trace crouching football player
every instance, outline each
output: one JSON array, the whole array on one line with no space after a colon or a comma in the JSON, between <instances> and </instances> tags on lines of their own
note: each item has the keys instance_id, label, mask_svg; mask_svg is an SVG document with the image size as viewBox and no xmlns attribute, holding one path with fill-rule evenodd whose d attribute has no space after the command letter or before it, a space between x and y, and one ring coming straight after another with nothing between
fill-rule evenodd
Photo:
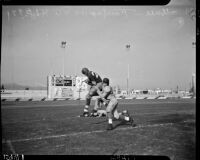
<instances>
[{"instance_id":1,"label":"crouching football player","mask_svg":"<svg viewBox=\"0 0 200 160\"><path fill-rule=\"evenodd\" d=\"M118 102L113 92L113 90L111 86L109 86L109 80L108 78L104 78L103 81L103 86L102 91L98 89L97 92L102 100L103 100L104 105L108 106L106 108L107 115L108 121L108 123L107 130L111 130L113 129L113 125L112 124L113 118L124 121L132 123L130 124L134 126L135 126L133 118L130 116L129 116L128 112L125 114L119 114L117 110Z\"/></svg>"},{"instance_id":2,"label":"crouching football player","mask_svg":"<svg viewBox=\"0 0 200 160\"><path fill-rule=\"evenodd\" d=\"M96 73L92 71L90 71L86 68L83 68L82 70L82 74L86 76L88 79L84 82L87 83L90 87L88 94L86 96L86 103L84 108L83 115L84 117L88 117L91 116L96 115L97 109L96 104L93 110L92 111L91 115L89 114L89 110L91 99L94 96L98 96L97 91L97 89L102 90L102 80L100 76Z\"/></svg>"}]
</instances>

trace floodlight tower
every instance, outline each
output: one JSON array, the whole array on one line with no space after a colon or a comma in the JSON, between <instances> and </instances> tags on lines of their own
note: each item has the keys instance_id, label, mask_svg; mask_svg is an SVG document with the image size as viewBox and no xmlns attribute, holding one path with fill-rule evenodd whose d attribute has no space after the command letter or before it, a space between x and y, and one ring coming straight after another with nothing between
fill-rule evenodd
<instances>
[{"instance_id":1,"label":"floodlight tower","mask_svg":"<svg viewBox=\"0 0 200 160\"><path fill-rule=\"evenodd\" d=\"M129 81L130 75L130 71L129 62L127 65L127 92L129 96ZM127 55L130 50L130 46L131 48L130 44L127 44L126 47Z\"/></svg>"},{"instance_id":2,"label":"floodlight tower","mask_svg":"<svg viewBox=\"0 0 200 160\"><path fill-rule=\"evenodd\" d=\"M62 41L61 44L61 48L63 48L63 77L64 75L65 62L64 60L65 58L64 59L66 45L66 41Z\"/></svg>"},{"instance_id":3,"label":"floodlight tower","mask_svg":"<svg viewBox=\"0 0 200 160\"><path fill-rule=\"evenodd\" d=\"M195 82L196 76L194 72L192 75L192 90L193 88L192 92L193 90L193 95L196 95L196 80ZM196 59L196 41L193 41L192 43L193 49L194 47L195 57L195 61Z\"/></svg>"}]
</instances>

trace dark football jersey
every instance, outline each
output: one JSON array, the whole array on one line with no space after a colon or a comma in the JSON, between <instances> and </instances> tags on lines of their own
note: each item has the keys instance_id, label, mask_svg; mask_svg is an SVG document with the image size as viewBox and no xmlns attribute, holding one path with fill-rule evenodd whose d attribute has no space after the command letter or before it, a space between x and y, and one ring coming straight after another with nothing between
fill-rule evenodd
<instances>
[{"instance_id":1,"label":"dark football jersey","mask_svg":"<svg viewBox=\"0 0 200 160\"><path fill-rule=\"evenodd\" d=\"M100 76L96 73L92 71L89 71L88 78L90 84L93 80L94 81L97 83L103 82L102 81L102 80Z\"/></svg>"}]
</instances>

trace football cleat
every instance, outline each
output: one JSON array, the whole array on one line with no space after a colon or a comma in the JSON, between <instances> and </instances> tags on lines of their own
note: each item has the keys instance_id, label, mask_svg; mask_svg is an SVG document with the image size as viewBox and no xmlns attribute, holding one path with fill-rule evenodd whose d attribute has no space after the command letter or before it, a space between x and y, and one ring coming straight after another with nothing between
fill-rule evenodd
<instances>
[{"instance_id":1,"label":"football cleat","mask_svg":"<svg viewBox=\"0 0 200 160\"><path fill-rule=\"evenodd\" d=\"M91 113L90 116L91 117L97 117L98 116L97 112L93 112L95 113Z\"/></svg>"},{"instance_id":2,"label":"football cleat","mask_svg":"<svg viewBox=\"0 0 200 160\"><path fill-rule=\"evenodd\" d=\"M122 113L122 115L129 117L129 113L128 110L123 110Z\"/></svg>"},{"instance_id":3,"label":"football cleat","mask_svg":"<svg viewBox=\"0 0 200 160\"><path fill-rule=\"evenodd\" d=\"M90 113L90 117L97 117L98 116L97 111L98 110L92 110L91 115Z\"/></svg>"},{"instance_id":4,"label":"football cleat","mask_svg":"<svg viewBox=\"0 0 200 160\"><path fill-rule=\"evenodd\" d=\"M107 126L107 130L112 130L113 128L112 124L108 124Z\"/></svg>"},{"instance_id":5,"label":"football cleat","mask_svg":"<svg viewBox=\"0 0 200 160\"><path fill-rule=\"evenodd\" d=\"M135 127L137 125L134 123L134 119L130 116L129 117L129 121L132 126Z\"/></svg>"},{"instance_id":6,"label":"football cleat","mask_svg":"<svg viewBox=\"0 0 200 160\"><path fill-rule=\"evenodd\" d=\"M83 112L83 117L89 117L89 112Z\"/></svg>"}]
</instances>

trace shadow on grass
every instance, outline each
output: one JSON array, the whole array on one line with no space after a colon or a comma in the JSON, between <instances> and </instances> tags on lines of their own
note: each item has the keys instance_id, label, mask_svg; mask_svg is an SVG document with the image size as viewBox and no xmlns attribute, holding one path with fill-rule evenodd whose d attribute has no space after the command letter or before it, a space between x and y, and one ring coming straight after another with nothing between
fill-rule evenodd
<instances>
[{"instance_id":1,"label":"shadow on grass","mask_svg":"<svg viewBox=\"0 0 200 160\"><path fill-rule=\"evenodd\" d=\"M119 120L115 119L112 120L118 122L116 125L113 125L113 129L114 129L121 126L129 126L136 127L136 126L135 122L134 124L132 124L129 122ZM107 118L106 120L104 120L99 122L91 123L92 124L100 124L108 122Z\"/></svg>"},{"instance_id":2,"label":"shadow on grass","mask_svg":"<svg viewBox=\"0 0 200 160\"><path fill-rule=\"evenodd\" d=\"M92 124L99 124L104 123L109 121L106 119L104 120L99 122L91 123ZM112 120L114 121L118 121L120 120L114 119ZM100 118L104 118L102 117L97 117Z\"/></svg>"},{"instance_id":3,"label":"shadow on grass","mask_svg":"<svg viewBox=\"0 0 200 160\"><path fill-rule=\"evenodd\" d=\"M168 114L170 115L163 116L159 115L156 120L151 120L148 122L157 123L179 123L184 121L185 120L195 119L195 116L190 114Z\"/></svg>"},{"instance_id":4,"label":"shadow on grass","mask_svg":"<svg viewBox=\"0 0 200 160\"><path fill-rule=\"evenodd\" d=\"M136 126L135 122L133 126L130 122L122 121L120 121L119 123L112 127L114 128L112 129L116 129L117 127L124 126L129 126L136 127L137 125Z\"/></svg>"}]
</instances>

